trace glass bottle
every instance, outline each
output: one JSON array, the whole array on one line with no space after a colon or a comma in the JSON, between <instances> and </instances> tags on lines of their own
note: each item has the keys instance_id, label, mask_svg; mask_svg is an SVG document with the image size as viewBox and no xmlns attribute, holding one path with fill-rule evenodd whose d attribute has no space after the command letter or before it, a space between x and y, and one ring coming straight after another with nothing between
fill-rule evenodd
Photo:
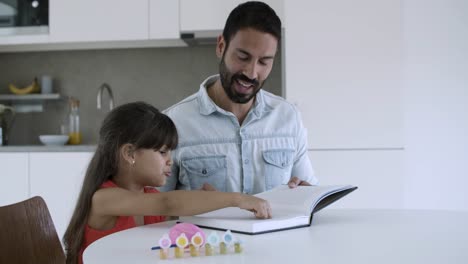
<instances>
[{"instance_id":1,"label":"glass bottle","mask_svg":"<svg viewBox=\"0 0 468 264\"><path fill-rule=\"evenodd\" d=\"M69 101L70 108L69 117L69 142L67 142L71 145L77 145L81 143L80 123L79 110L79 100L76 100L78 99L72 97Z\"/></svg>"}]
</instances>

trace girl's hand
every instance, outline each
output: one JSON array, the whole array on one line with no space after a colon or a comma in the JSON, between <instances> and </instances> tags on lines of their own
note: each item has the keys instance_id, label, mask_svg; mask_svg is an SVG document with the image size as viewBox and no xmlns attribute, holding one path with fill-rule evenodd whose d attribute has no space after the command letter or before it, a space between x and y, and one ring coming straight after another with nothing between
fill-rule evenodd
<instances>
[{"instance_id":1,"label":"girl's hand","mask_svg":"<svg viewBox=\"0 0 468 264\"><path fill-rule=\"evenodd\" d=\"M255 197L256 196L246 195L242 194L241 197L240 202L238 207L242 209L248 210L254 213L255 217L265 219L270 218L272 217L271 208L269 202L263 199Z\"/></svg>"}]
</instances>

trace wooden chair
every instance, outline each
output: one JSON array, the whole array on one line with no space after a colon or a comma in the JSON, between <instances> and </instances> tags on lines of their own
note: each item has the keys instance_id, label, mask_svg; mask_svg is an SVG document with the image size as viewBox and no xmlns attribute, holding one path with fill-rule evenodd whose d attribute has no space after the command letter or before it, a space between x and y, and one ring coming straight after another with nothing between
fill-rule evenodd
<instances>
[{"instance_id":1,"label":"wooden chair","mask_svg":"<svg viewBox=\"0 0 468 264\"><path fill-rule=\"evenodd\" d=\"M37 196L15 204L0 207L0 229L2 233L0 235L0 263L33 263L42 264L65 263L65 255L46 204L44 200Z\"/></svg>"}]
</instances>

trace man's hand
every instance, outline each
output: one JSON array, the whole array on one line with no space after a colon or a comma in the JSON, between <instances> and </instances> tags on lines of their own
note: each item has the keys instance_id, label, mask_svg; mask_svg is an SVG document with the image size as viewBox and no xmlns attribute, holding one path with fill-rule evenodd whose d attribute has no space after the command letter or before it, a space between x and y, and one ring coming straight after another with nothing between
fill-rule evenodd
<instances>
[{"instance_id":1,"label":"man's hand","mask_svg":"<svg viewBox=\"0 0 468 264\"><path fill-rule=\"evenodd\" d=\"M217 191L217 189L211 185L207 183L204 183L202 187L201 186L200 190L207 191Z\"/></svg>"},{"instance_id":2,"label":"man's hand","mask_svg":"<svg viewBox=\"0 0 468 264\"><path fill-rule=\"evenodd\" d=\"M298 186L311 186L311 184L306 181L304 181L295 176L292 176L288 183L289 188L296 188Z\"/></svg>"}]
</instances>

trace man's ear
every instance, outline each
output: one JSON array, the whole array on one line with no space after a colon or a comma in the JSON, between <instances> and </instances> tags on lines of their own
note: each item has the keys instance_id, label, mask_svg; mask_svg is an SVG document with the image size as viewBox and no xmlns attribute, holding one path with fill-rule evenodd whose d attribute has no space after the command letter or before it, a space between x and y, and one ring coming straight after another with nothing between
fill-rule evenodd
<instances>
[{"instance_id":1,"label":"man's ear","mask_svg":"<svg viewBox=\"0 0 468 264\"><path fill-rule=\"evenodd\" d=\"M224 53L224 49L226 48L226 45L225 41L223 37L223 35L219 35L217 39L216 52L217 57L220 59L221 59Z\"/></svg>"},{"instance_id":2,"label":"man's ear","mask_svg":"<svg viewBox=\"0 0 468 264\"><path fill-rule=\"evenodd\" d=\"M123 145L122 145L119 152L124 161L131 165L135 163L135 150L136 150L133 144L128 143Z\"/></svg>"}]
</instances>

